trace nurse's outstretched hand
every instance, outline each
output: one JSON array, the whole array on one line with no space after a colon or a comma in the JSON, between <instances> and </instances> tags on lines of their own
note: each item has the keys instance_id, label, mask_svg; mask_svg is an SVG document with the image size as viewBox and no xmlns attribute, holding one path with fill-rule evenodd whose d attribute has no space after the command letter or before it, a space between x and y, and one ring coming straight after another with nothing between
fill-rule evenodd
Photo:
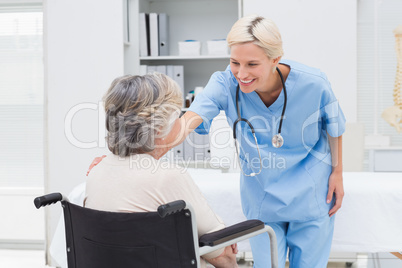
<instances>
[{"instance_id":1,"label":"nurse's outstretched hand","mask_svg":"<svg viewBox=\"0 0 402 268\"><path fill-rule=\"evenodd\" d=\"M102 161L102 159L106 157L106 155L102 155L101 157L96 157L93 161L89 167L88 171L87 172L86 176L88 176L92 168L98 164Z\"/></svg>"},{"instance_id":2,"label":"nurse's outstretched hand","mask_svg":"<svg viewBox=\"0 0 402 268\"><path fill-rule=\"evenodd\" d=\"M343 180L342 171L338 171L334 170L331 174L329 178L329 185L327 199L327 203L330 203L332 200L332 198L335 198L335 204L331 209L329 212L330 217L334 215L341 207L344 195Z\"/></svg>"}]
</instances>

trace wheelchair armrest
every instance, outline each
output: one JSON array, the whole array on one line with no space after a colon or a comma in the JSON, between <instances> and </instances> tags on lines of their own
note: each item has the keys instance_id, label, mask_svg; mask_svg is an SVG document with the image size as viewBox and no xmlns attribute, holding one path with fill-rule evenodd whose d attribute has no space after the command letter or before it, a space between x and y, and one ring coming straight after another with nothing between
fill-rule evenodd
<instances>
[{"instance_id":1,"label":"wheelchair armrest","mask_svg":"<svg viewBox=\"0 0 402 268\"><path fill-rule=\"evenodd\" d=\"M157 210L158 213L161 218L163 218L168 215L178 212L182 210L186 207L186 205L185 201L181 200L177 200L177 201L170 202L166 204L162 205L159 206Z\"/></svg>"},{"instance_id":2,"label":"wheelchair armrest","mask_svg":"<svg viewBox=\"0 0 402 268\"><path fill-rule=\"evenodd\" d=\"M34 200L34 204L37 209L38 209L43 206L49 205L57 202L63 200L63 198L62 194L58 193L53 193L49 194L37 197Z\"/></svg>"},{"instance_id":3,"label":"wheelchair armrest","mask_svg":"<svg viewBox=\"0 0 402 268\"><path fill-rule=\"evenodd\" d=\"M236 238L252 233L258 230L264 229L265 225L262 221L258 220L248 220L243 222L230 226L218 231L210 233L204 235L199 238L199 243L200 247L205 246L215 246Z\"/></svg>"}]
</instances>

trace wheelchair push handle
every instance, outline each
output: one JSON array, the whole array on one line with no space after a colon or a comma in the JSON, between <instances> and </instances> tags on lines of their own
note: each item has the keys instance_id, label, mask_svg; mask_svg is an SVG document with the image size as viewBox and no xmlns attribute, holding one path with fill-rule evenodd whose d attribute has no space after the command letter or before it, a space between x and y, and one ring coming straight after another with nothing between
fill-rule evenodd
<instances>
[{"instance_id":1,"label":"wheelchair push handle","mask_svg":"<svg viewBox=\"0 0 402 268\"><path fill-rule=\"evenodd\" d=\"M182 210L186 207L186 205L185 201L181 200L177 200L177 201L170 202L166 204L162 205L159 206L157 210L158 213L161 218L163 218L168 215L173 214Z\"/></svg>"},{"instance_id":2,"label":"wheelchair push handle","mask_svg":"<svg viewBox=\"0 0 402 268\"><path fill-rule=\"evenodd\" d=\"M49 205L57 202L63 200L63 198L62 194L58 193L53 193L49 194L37 197L34 200L34 204L37 209L38 209L43 206Z\"/></svg>"}]
</instances>

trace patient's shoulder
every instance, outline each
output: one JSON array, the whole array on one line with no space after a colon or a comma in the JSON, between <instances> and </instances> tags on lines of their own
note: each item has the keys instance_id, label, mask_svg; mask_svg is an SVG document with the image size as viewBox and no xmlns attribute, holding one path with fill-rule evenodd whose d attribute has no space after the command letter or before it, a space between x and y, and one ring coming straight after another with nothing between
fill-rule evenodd
<instances>
[{"instance_id":1,"label":"patient's shoulder","mask_svg":"<svg viewBox=\"0 0 402 268\"><path fill-rule=\"evenodd\" d=\"M165 186L166 191L169 187L170 190L174 189L177 193L182 191L187 192L192 192L192 191L197 189L198 188L190 175L187 171L186 169L178 167L174 168L171 168L166 170L165 169L162 176L160 176L158 180L160 184L162 184L164 188Z\"/></svg>"},{"instance_id":2,"label":"patient's shoulder","mask_svg":"<svg viewBox=\"0 0 402 268\"><path fill-rule=\"evenodd\" d=\"M183 180L191 179L191 177L187 171L186 170L186 169L179 167L173 167L162 171L163 177L167 180L171 182L179 182Z\"/></svg>"}]
</instances>

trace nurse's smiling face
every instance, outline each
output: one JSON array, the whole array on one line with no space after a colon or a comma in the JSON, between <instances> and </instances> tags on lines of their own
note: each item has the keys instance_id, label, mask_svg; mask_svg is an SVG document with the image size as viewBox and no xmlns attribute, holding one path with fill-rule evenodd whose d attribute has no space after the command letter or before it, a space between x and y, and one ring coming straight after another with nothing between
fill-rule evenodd
<instances>
[{"instance_id":1,"label":"nurse's smiling face","mask_svg":"<svg viewBox=\"0 0 402 268\"><path fill-rule=\"evenodd\" d=\"M273 72L273 68L278 64L280 58L273 60L268 58L263 49L250 42L249 43L237 44L231 47L230 67L232 72L238 81L241 91L245 93L249 93L255 91L261 95L270 94L276 90L277 78Z\"/></svg>"}]
</instances>

